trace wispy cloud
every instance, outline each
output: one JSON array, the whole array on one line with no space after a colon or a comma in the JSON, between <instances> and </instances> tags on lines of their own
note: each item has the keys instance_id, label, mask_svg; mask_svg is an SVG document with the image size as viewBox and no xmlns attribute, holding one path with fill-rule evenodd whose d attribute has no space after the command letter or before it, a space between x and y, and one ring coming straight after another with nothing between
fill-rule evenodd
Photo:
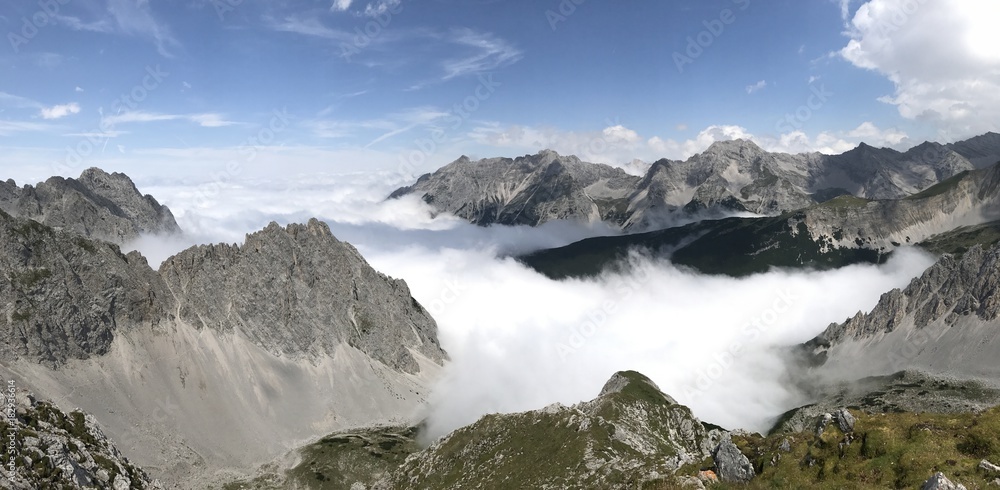
<instances>
[{"instance_id":1,"label":"wispy cloud","mask_svg":"<svg viewBox=\"0 0 1000 490\"><path fill-rule=\"evenodd\" d=\"M346 31L330 28L324 25L316 17L303 18L296 15L290 15L281 20L269 19L271 29L282 32L288 32L308 36L321 38L331 40L338 42L351 42L352 34Z\"/></svg>"},{"instance_id":2,"label":"wispy cloud","mask_svg":"<svg viewBox=\"0 0 1000 490\"><path fill-rule=\"evenodd\" d=\"M767 82L765 80L761 80L754 84L748 85L745 89L748 94L752 94L763 89L767 86Z\"/></svg>"},{"instance_id":3,"label":"wispy cloud","mask_svg":"<svg viewBox=\"0 0 1000 490\"><path fill-rule=\"evenodd\" d=\"M363 14L370 17L376 17L394 9L401 4L401 0L379 0L367 4Z\"/></svg>"},{"instance_id":4,"label":"wispy cloud","mask_svg":"<svg viewBox=\"0 0 1000 490\"><path fill-rule=\"evenodd\" d=\"M518 62L523 56L523 52L504 40L490 33L480 33L466 28L453 30L450 39L453 43L472 48L476 51L468 56L450 60L444 63L445 74L443 79L447 80L458 77L497 69Z\"/></svg>"},{"instance_id":5,"label":"wispy cloud","mask_svg":"<svg viewBox=\"0 0 1000 490\"><path fill-rule=\"evenodd\" d=\"M104 33L110 33L114 32L114 28L110 19L104 18L93 21L84 21L78 17L65 15L55 15L54 18L55 23L60 24L76 31L84 31Z\"/></svg>"},{"instance_id":6,"label":"wispy cloud","mask_svg":"<svg viewBox=\"0 0 1000 490\"><path fill-rule=\"evenodd\" d=\"M159 53L166 57L174 57L168 48L179 47L180 43L174 38L169 27L156 19L152 14L148 0L108 0L108 10L115 22L119 31L126 34L147 38L153 41Z\"/></svg>"},{"instance_id":7,"label":"wispy cloud","mask_svg":"<svg viewBox=\"0 0 1000 490\"><path fill-rule=\"evenodd\" d=\"M330 10L337 11L345 11L349 8L352 3L352 0L334 0Z\"/></svg>"},{"instance_id":8,"label":"wispy cloud","mask_svg":"<svg viewBox=\"0 0 1000 490\"><path fill-rule=\"evenodd\" d=\"M41 110L41 117L48 120L55 119L59 119L68 116L72 114L76 114L80 112L80 106L75 102L70 102L72 103L56 105L49 107L43 107Z\"/></svg>"},{"instance_id":9,"label":"wispy cloud","mask_svg":"<svg viewBox=\"0 0 1000 490\"><path fill-rule=\"evenodd\" d=\"M0 91L0 105L18 108L38 108L42 107L42 104L29 98L24 97Z\"/></svg>"},{"instance_id":10,"label":"wispy cloud","mask_svg":"<svg viewBox=\"0 0 1000 490\"><path fill-rule=\"evenodd\" d=\"M109 125L132 123L142 123L166 121L186 120L197 124L203 127L221 127L234 125L239 123L226 120L222 115L215 113L187 114L168 114L140 111L131 111L110 116L106 116L103 120L104 124Z\"/></svg>"},{"instance_id":11,"label":"wispy cloud","mask_svg":"<svg viewBox=\"0 0 1000 490\"><path fill-rule=\"evenodd\" d=\"M57 14L52 17L55 23L76 31L83 31L110 34L121 34L148 39L154 44L161 55L167 57L173 57L171 49L181 46L180 42L174 37L169 27L154 16L151 9L149 0L107 0L105 11L92 20L70 15Z\"/></svg>"},{"instance_id":12,"label":"wispy cloud","mask_svg":"<svg viewBox=\"0 0 1000 490\"><path fill-rule=\"evenodd\" d=\"M39 131L45 131L52 127L46 124L23 121L8 121L0 120L0 136L8 136L14 133L20 132Z\"/></svg>"}]
</instances>

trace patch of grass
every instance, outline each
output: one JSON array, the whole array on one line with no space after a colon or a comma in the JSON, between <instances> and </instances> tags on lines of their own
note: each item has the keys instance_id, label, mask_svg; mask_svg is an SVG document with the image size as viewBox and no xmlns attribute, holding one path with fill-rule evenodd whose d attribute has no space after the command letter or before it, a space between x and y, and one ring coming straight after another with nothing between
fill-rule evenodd
<instances>
[{"instance_id":1,"label":"patch of grass","mask_svg":"<svg viewBox=\"0 0 1000 490\"><path fill-rule=\"evenodd\" d=\"M820 438L813 433L777 434L756 440L752 437L734 437L734 441L751 460L759 474L746 488L754 489L775 488L917 488L936 471L943 471L951 480L971 488L985 488L989 479L976 469L981 458L1000 461L1000 407L978 414L893 413L872 414L856 411L855 431L851 441L832 424ZM779 451L778 446L787 437L791 442L791 452ZM719 488L737 488L730 484Z\"/></svg>"},{"instance_id":2,"label":"patch of grass","mask_svg":"<svg viewBox=\"0 0 1000 490\"><path fill-rule=\"evenodd\" d=\"M980 225L961 227L954 230L936 235L918 244L922 248L939 255L947 253L960 256L977 244L987 248L1000 242L1000 221L994 221Z\"/></svg>"},{"instance_id":3,"label":"patch of grass","mask_svg":"<svg viewBox=\"0 0 1000 490\"><path fill-rule=\"evenodd\" d=\"M970 173L970 171L964 171L956 175L926 189L916 194L907 197L904 199L913 200L923 199L943 194L956 188L960 182L966 178Z\"/></svg>"},{"instance_id":4,"label":"patch of grass","mask_svg":"<svg viewBox=\"0 0 1000 490\"><path fill-rule=\"evenodd\" d=\"M826 201L816 206L818 208L841 210L851 209L864 207L872 201L849 194L843 194L845 195L840 195Z\"/></svg>"},{"instance_id":5,"label":"patch of grass","mask_svg":"<svg viewBox=\"0 0 1000 490\"><path fill-rule=\"evenodd\" d=\"M24 289L31 289L33 288L46 279L50 278L52 274L50 270L46 268L38 268L20 272L12 272L10 276L10 280L13 285L18 286Z\"/></svg>"}]
</instances>

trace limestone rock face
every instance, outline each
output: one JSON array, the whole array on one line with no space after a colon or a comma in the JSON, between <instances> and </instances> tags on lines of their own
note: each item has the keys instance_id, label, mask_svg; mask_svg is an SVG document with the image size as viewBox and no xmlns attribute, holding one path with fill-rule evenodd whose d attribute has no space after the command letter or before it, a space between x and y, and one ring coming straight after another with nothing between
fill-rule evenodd
<instances>
[{"instance_id":1,"label":"limestone rock face","mask_svg":"<svg viewBox=\"0 0 1000 490\"><path fill-rule=\"evenodd\" d=\"M13 181L0 182L0 209L14 216L29 218L52 227L65 229L89 237L120 244L136 239L142 234L175 234L181 231L169 209L159 204L153 197L141 194L128 176L118 173L109 174L97 168L91 168L84 171L79 179L67 179L60 177L53 177L35 186L27 185L19 189Z\"/></svg>"},{"instance_id":2,"label":"limestone rock face","mask_svg":"<svg viewBox=\"0 0 1000 490\"><path fill-rule=\"evenodd\" d=\"M83 359L107 353L117 330L151 326L170 318L173 300L163 283L141 255L135 252L126 255L115 245L82 237L66 231L58 231L31 220L14 218L0 211L0 306L0 362L23 358L55 367L71 359Z\"/></svg>"},{"instance_id":3,"label":"limestone rock face","mask_svg":"<svg viewBox=\"0 0 1000 490\"><path fill-rule=\"evenodd\" d=\"M875 148L865 144L841 155L771 153L746 140L721 141L685 161L661 160L650 165L643 176L635 177L618 168L583 162L573 156L561 156L550 150L513 159L496 158L472 161L465 157L419 178L413 185L396 190L389 198L415 193L439 212L450 212L475 224L536 225L552 220L601 221L630 230L664 228L667 218L677 213L710 215L738 211L775 215L807 207L843 195L873 200L899 199L919 192L963 172L988 167L1000 160L1000 135L989 134L950 145L927 142L902 153L888 148Z\"/></svg>"},{"instance_id":4,"label":"limestone rock face","mask_svg":"<svg viewBox=\"0 0 1000 490\"><path fill-rule=\"evenodd\" d=\"M420 370L408 349L413 349L440 363L446 356L437 342L437 325L425 309L412 298L405 282L387 277L372 269L354 247L335 238L326 224L313 219L306 225L293 224L283 228L273 223L262 231L249 235L242 247L226 244L195 247L168 259L161 265L160 273L180 302L180 317L192 325L224 331L237 330L266 350L288 356L331 354L338 345L346 343L393 368L410 373Z\"/></svg>"},{"instance_id":5,"label":"limestone rock face","mask_svg":"<svg viewBox=\"0 0 1000 490\"><path fill-rule=\"evenodd\" d=\"M950 480L941 472L937 472L921 486L921 490L967 490L964 485L954 483Z\"/></svg>"},{"instance_id":6,"label":"limestone rock face","mask_svg":"<svg viewBox=\"0 0 1000 490\"><path fill-rule=\"evenodd\" d=\"M736 445L727 437L714 449L712 454L717 470L717 474L722 482L743 483L749 482L755 475L754 469L748 458L740 452Z\"/></svg>"},{"instance_id":7,"label":"limestone rock face","mask_svg":"<svg viewBox=\"0 0 1000 490\"><path fill-rule=\"evenodd\" d=\"M853 371L852 367L866 370L857 374L879 374L907 369L916 369L956 376L972 376L996 380L997 370L995 360L1000 353L1000 343L997 336L997 320L1000 315L1000 245L985 249L977 245L965 252L961 258L946 255L906 287L885 293L871 312L858 314L843 323L830 325L822 334L805 345L806 349L826 363L820 371L843 372Z\"/></svg>"},{"instance_id":8,"label":"limestone rock face","mask_svg":"<svg viewBox=\"0 0 1000 490\"><path fill-rule=\"evenodd\" d=\"M552 151L544 151L538 154L511 159L497 158L472 161L463 157L431 174L423 175L414 185L396 190L389 198L415 193L440 212L448 212L483 226L495 224L536 226L545 222L559 219L619 222L623 220L628 197L640 179L622 170L605 165L582 162L574 156L561 156Z\"/></svg>"},{"instance_id":9,"label":"limestone rock face","mask_svg":"<svg viewBox=\"0 0 1000 490\"><path fill-rule=\"evenodd\" d=\"M6 451L4 461L4 478L0 479L0 488L15 490L30 490L44 488L92 488L161 489L160 483L151 479L142 468L135 465L106 437L93 416L79 411L66 413L48 402L29 400L23 404L16 404L14 418L4 416L0 422L0 433L6 446L13 442L14 472L8 474ZM0 378L0 384L7 390L7 382Z\"/></svg>"}]
</instances>

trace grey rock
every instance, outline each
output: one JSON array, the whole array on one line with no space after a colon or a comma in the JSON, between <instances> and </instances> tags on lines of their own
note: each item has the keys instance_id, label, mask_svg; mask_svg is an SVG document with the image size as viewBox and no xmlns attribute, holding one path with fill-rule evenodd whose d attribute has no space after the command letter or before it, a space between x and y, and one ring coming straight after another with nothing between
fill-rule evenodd
<instances>
[{"instance_id":1,"label":"grey rock","mask_svg":"<svg viewBox=\"0 0 1000 490\"><path fill-rule=\"evenodd\" d=\"M821 436L825 431L834 418L830 413L823 413L817 421L815 431L817 437Z\"/></svg>"},{"instance_id":2,"label":"grey rock","mask_svg":"<svg viewBox=\"0 0 1000 490\"><path fill-rule=\"evenodd\" d=\"M548 221L560 219L619 222L624 221L629 196L640 179L619 169L604 165L581 162L578 158L561 156L552 151L544 151L538 154L511 159L499 158L472 161L465 156L431 174L421 176L414 185L399 189L391 194L390 199L413 193L417 194L439 212L449 212L480 225L502 224L509 225L521 224L534 226Z\"/></svg>"},{"instance_id":3,"label":"grey rock","mask_svg":"<svg viewBox=\"0 0 1000 490\"><path fill-rule=\"evenodd\" d=\"M841 408L834 413L834 416L837 422L838 426L842 433L847 434L853 433L855 424L855 417L845 408Z\"/></svg>"},{"instance_id":4,"label":"grey rock","mask_svg":"<svg viewBox=\"0 0 1000 490\"><path fill-rule=\"evenodd\" d=\"M804 349L825 364L824 370L849 371L852 367L893 372L908 369L919 369L959 376L963 373L990 378L988 369L1000 351L1000 345L995 334L995 324L1000 315L1000 245L986 249L976 245L959 257L946 255L905 288L893 290L883 294L876 306L867 315L860 312L843 323L830 325L822 334L804 345Z\"/></svg>"},{"instance_id":5,"label":"grey rock","mask_svg":"<svg viewBox=\"0 0 1000 490\"><path fill-rule=\"evenodd\" d=\"M1000 160L1000 134L993 132L988 132L986 134L974 137L967 140L949 144L948 148L964 157L974 164L978 168L982 168L991 166Z\"/></svg>"},{"instance_id":6,"label":"grey rock","mask_svg":"<svg viewBox=\"0 0 1000 490\"><path fill-rule=\"evenodd\" d=\"M335 238L326 224L314 219L303 225L294 224L283 228L273 222L262 231L248 235L242 246L224 244L194 247L168 259L160 266L160 274L179 303L179 317L193 325L223 331L238 330L267 351L290 357L329 355L343 342L357 348L374 359L403 372L414 373L420 370L409 349L415 350L440 364L447 357L437 341L437 327L430 314L412 297L405 281L390 278L373 270L354 247Z\"/></svg>"},{"instance_id":7,"label":"grey rock","mask_svg":"<svg viewBox=\"0 0 1000 490\"><path fill-rule=\"evenodd\" d=\"M0 308L0 360L11 360L21 357L55 367L63 364L69 359L83 359L107 353L118 329L155 325L171 317L173 299L163 283L139 253L122 254L117 245L93 240L65 231L58 231L31 220L15 218L0 210Z\"/></svg>"},{"instance_id":8,"label":"grey rock","mask_svg":"<svg viewBox=\"0 0 1000 490\"><path fill-rule=\"evenodd\" d=\"M0 480L0 488L11 489L106 487L110 472L118 473L113 488L138 489L158 489L163 487L158 481L151 479L143 469L130 462L104 434L93 417L78 410L66 413L50 402L38 402L28 405L16 404L14 418L4 417L4 422L11 425L7 430L17 435L9 441L14 443L13 455L16 465L13 475L4 470L4 478ZM6 381L0 379L0 385L7 387Z\"/></svg>"},{"instance_id":9,"label":"grey rock","mask_svg":"<svg viewBox=\"0 0 1000 490\"><path fill-rule=\"evenodd\" d=\"M89 237L121 244L135 239L144 234L177 234L181 232L170 210L148 195L142 195L126 175L118 173L109 174L97 168L91 168L84 171L79 179L67 179L60 177L53 177L35 186L26 185L19 189L12 180L0 183L0 209L14 216L32 219L50 226L67 230Z\"/></svg>"},{"instance_id":10,"label":"grey rock","mask_svg":"<svg viewBox=\"0 0 1000 490\"><path fill-rule=\"evenodd\" d=\"M744 211L770 215L801 209L843 194L874 200L899 199L918 192L958 174L977 168L963 153L987 168L990 155L1000 155L1000 139L991 134L949 146L927 142L902 153L888 148L875 148L864 144L841 155L828 156L817 153L793 155L766 152L750 141L739 140L720 142L685 161L660 160L650 165L641 178L605 165L585 163L573 156L565 157L548 150L514 159L486 159L473 162L465 157L420 178L415 184L398 189L389 198L415 193L439 212L450 212L477 224L536 225L552 220L567 219L589 222L602 221L627 229L662 228L680 212L684 214Z\"/></svg>"},{"instance_id":11,"label":"grey rock","mask_svg":"<svg viewBox=\"0 0 1000 490\"><path fill-rule=\"evenodd\" d=\"M979 463L978 468L988 473L1000 473L1000 466L994 464L984 459Z\"/></svg>"},{"instance_id":12,"label":"grey rock","mask_svg":"<svg viewBox=\"0 0 1000 490\"><path fill-rule=\"evenodd\" d=\"M790 442L788 438L784 438L779 446L779 450L780 450L787 453L787 452L791 452L791 447Z\"/></svg>"},{"instance_id":13,"label":"grey rock","mask_svg":"<svg viewBox=\"0 0 1000 490\"><path fill-rule=\"evenodd\" d=\"M954 483L947 478L943 473L937 472L921 485L921 490L967 490L964 485Z\"/></svg>"},{"instance_id":14,"label":"grey rock","mask_svg":"<svg viewBox=\"0 0 1000 490\"><path fill-rule=\"evenodd\" d=\"M454 488L596 488L625 489L672 474L683 465L700 462L710 455L724 434L715 430L709 431L689 410L658 390L648 378L632 370L614 374L597 398L568 407L556 404L544 409L520 413L487 415L475 423L446 435L421 452L411 455L381 488L406 489L430 488L429 479L449 481ZM555 441L539 439L539 427L544 429ZM556 441L562 449L555 456L547 446ZM530 466L531 472L515 471ZM564 461L572 461L571 466L565 466ZM613 452L604 449L615 447Z\"/></svg>"},{"instance_id":15,"label":"grey rock","mask_svg":"<svg viewBox=\"0 0 1000 490\"><path fill-rule=\"evenodd\" d=\"M744 483L748 482L756 475L752 465L749 460L737 447L730 438L726 437L722 441L715 449L712 455L717 469L717 473L721 481L729 483Z\"/></svg>"}]
</instances>

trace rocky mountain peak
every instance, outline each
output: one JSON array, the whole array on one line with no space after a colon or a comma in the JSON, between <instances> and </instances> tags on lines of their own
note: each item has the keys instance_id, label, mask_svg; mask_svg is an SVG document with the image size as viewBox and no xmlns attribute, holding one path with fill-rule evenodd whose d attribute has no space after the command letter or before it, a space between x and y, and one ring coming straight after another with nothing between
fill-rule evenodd
<instances>
[{"instance_id":1,"label":"rocky mountain peak","mask_svg":"<svg viewBox=\"0 0 1000 490\"><path fill-rule=\"evenodd\" d=\"M599 395L599 398L610 396L617 393L644 393L647 395L651 395L655 398L661 398L668 404L672 405L677 404L676 400L661 391L659 387L651 380L647 377L635 371L621 371L615 373L604 385Z\"/></svg>"},{"instance_id":2,"label":"rocky mountain peak","mask_svg":"<svg viewBox=\"0 0 1000 490\"><path fill-rule=\"evenodd\" d=\"M170 210L148 195L142 195L128 176L118 173L109 174L97 168L84 170L79 179L53 177L35 186L27 185L18 189L12 180L0 184L0 208L13 216L28 218L53 227L61 228L90 237L121 244L138 238L144 234L178 234L180 230Z\"/></svg>"},{"instance_id":3,"label":"rocky mountain peak","mask_svg":"<svg viewBox=\"0 0 1000 490\"><path fill-rule=\"evenodd\" d=\"M346 344L399 371L414 373L420 370L414 352L434 362L441 363L447 357L437 342L437 325L426 310L413 299L405 282L387 277L373 270L354 247L337 239L324 222L313 219L305 224L293 224L283 227L273 222L261 231L248 235L242 247L223 244L195 247L166 260L160 267L160 273L180 303L180 317L194 326L223 331L239 331L265 350L292 358L311 358L321 355L332 355L342 344Z\"/></svg>"}]
</instances>

